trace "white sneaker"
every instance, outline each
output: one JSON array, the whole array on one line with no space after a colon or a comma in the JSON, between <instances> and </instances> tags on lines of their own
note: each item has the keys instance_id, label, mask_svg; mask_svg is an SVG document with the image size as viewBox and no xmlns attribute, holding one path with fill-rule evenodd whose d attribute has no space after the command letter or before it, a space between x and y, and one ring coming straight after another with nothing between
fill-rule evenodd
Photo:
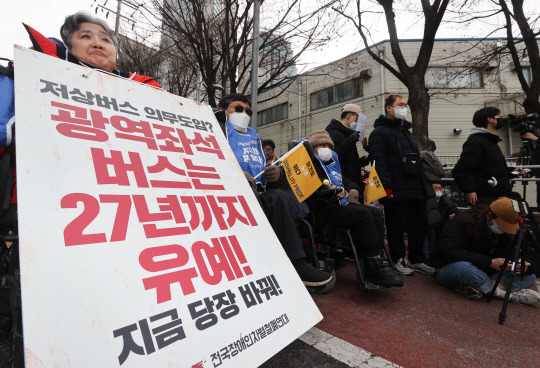
<instances>
[{"instance_id":1,"label":"white sneaker","mask_svg":"<svg viewBox=\"0 0 540 368\"><path fill-rule=\"evenodd\" d=\"M530 289L523 289L517 291L511 292L509 296L509 300L514 303L533 306L540 303L540 293Z\"/></svg>"},{"instance_id":2,"label":"white sneaker","mask_svg":"<svg viewBox=\"0 0 540 368\"><path fill-rule=\"evenodd\" d=\"M410 276L414 275L414 273L412 269L408 267L408 266L404 260L403 258L400 258L394 265L396 269L400 274Z\"/></svg>"},{"instance_id":3,"label":"white sneaker","mask_svg":"<svg viewBox=\"0 0 540 368\"><path fill-rule=\"evenodd\" d=\"M435 269L429 266L424 263L417 263L411 264L408 260L406 264L411 270L430 275L432 275L435 273Z\"/></svg>"}]
</instances>

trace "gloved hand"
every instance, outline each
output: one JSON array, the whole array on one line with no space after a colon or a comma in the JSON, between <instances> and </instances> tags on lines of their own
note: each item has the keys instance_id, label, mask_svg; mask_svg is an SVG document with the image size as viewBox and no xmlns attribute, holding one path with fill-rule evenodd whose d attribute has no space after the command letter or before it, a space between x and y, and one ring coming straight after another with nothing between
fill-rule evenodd
<instances>
[{"instance_id":1,"label":"gloved hand","mask_svg":"<svg viewBox=\"0 0 540 368\"><path fill-rule=\"evenodd\" d=\"M278 182L280 178L280 170L278 166L274 165L269 165L265 167L264 172L262 175L262 179L263 178L265 182L270 183Z\"/></svg>"},{"instance_id":2,"label":"gloved hand","mask_svg":"<svg viewBox=\"0 0 540 368\"><path fill-rule=\"evenodd\" d=\"M354 189L352 189L349 191L348 202L351 203L359 203L359 194L358 190Z\"/></svg>"},{"instance_id":3,"label":"gloved hand","mask_svg":"<svg viewBox=\"0 0 540 368\"><path fill-rule=\"evenodd\" d=\"M387 197L385 198L391 199L389 198L393 198L393 192L391 188L386 188L388 189L385 189Z\"/></svg>"},{"instance_id":4,"label":"gloved hand","mask_svg":"<svg viewBox=\"0 0 540 368\"><path fill-rule=\"evenodd\" d=\"M256 183L253 177L247 172L243 171L244 174L247 180L250 185L251 188L256 188Z\"/></svg>"}]
</instances>

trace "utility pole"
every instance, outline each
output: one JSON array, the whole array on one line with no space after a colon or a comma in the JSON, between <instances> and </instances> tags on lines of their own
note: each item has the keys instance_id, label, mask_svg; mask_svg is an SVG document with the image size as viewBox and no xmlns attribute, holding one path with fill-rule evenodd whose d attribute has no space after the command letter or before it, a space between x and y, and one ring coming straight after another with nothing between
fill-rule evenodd
<instances>
[{"instance_id":1,"label":"utility pole","mask_svg":"<svg viewBox=\"0 0 540 368\"><path fill-rule=\"evenodd\" d=\"M106 11L106 16L107 20L110 13L115 14L116 18L114 31L117 38L119 36L120 18L125 18L132 26L132 30L136 22L133 18L134 13L142 6L132 2L131 0L117 0L117 7L116 11L112 9L107 7L108 0L105 0L104 4L97 3L90 5L95 7L95 11L96 15L99 9L102 12ZM125 16L121 15L121 9L123 4L127 6L133 10L133 13L129 16Z\"/></svg>"},{"instance_id":2,"label":"utility pole","mask_svg":"<svg viewBox=\"0 0 540 368\"><path fill-rule=\"evenodd\" d=\"M115 30L115 34L118 39L119 31L119 27L121 10L122 0L117 0L117 9L116 13Z\"/></svg>"},{"instance_id":3,"label":"utility pole","mask_svg":"<svg viewBox=\"0 0 540 368\"><path fill-rule=\"evenodd\" d=\"M253 27L252 61L251 70L251 108L253 112L251 119L251 125L253 129L257 129L257 102L258 80L259 52L259 31L260 9L260 0L254 0Z\"/></svg>"}]
</instances>

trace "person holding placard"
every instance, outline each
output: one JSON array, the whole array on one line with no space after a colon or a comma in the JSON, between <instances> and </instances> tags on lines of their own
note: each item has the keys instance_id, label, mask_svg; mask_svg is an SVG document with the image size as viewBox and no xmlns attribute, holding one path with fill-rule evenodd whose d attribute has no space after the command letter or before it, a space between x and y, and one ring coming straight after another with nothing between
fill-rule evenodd
<instances>
[{"instance_id":1,"label":"person holding placard","mask_svg":"<svg viewBox=\"0 0 540 368\"><path fill-rule=\"evenodd\" d=\"M357 142L361 141L364 148L367 152L367 139L364 135L367 120L367 116L361 113L361 108L355 104L347 104L342 108L341 121L333 119L325 129L329 134L335 146L335 150L341 164L343 176L356 183L359 187L362 194L364 185L362 168L369 164L369 156L360 157L357 148Z\"/></svg>"},{"instance_id":2,"label":"person holding placard","mask_svg":"<svg viewBox=\"0 0 540 368\"><path fill-rule=\"evenodd\" d=\"M288 195L278 187L284 178L282 170L276 165L267 164L260 137L256 131L249 127L250 117L252 113L250 106L250 101L245 95L237 93L225 96L219 101L216 117L241 168L250 182L256 182L254 192L274 231L301 279L306 286L317 288L316 291L322 290L334 279L330 274L316 269L309 264L296 228L293 212ZM260 193L257 187L261 189Z\"/></svg>"},{"instance_id":3,"label":"person holding placard","mask_svg":"<svg viewBox=\"0 0 540 368\"><path fill-rule=\"evenodd\" d=\"M78 12L66 17L60 31L63 42L55 38L47 38L28 25L24 24L32 43L32 49L42 53L74 63L114 74L120 77L127 78L141 83L160 88L161 86L151 77L115 70L116 59L117 55L116 48L116 40L113 33L109 28L106 22L83 12ZM14 111L11 111L12 116L1 121L0 136L6 136L1 141L3 146L12 146L12 132L15 121ZM14 95L11 91L4 89L1 96L3 105L9 105L14 106ZM13 194L12 203L16 205L16 174L12 168L13 174ZM10 62L11 79L14 73L13 63ZM13 83L6 87L13 89ZM1 158L5 151L0 151Z\"/></svg>"},{"instance_id":4,"label":"person holding placard","mask_svg":"<svg viewBox=\"0 0 540 368\"><path fill-rule=\"evenodd\" d=\"M151 77L117 70L115 68L117 55L116 44L116 39L113 33L109 28L106 22L98 18L92 16L84 12L78 12L67 16L64 23L60 29L61 36L65 46L53 40L45 37L37 31L27 25L24 25L30 37L34 50L74 63L96 69L111 73L120 77L127 78L138 82L160 88L162 86Z\"/></svg>"}]
</instances>

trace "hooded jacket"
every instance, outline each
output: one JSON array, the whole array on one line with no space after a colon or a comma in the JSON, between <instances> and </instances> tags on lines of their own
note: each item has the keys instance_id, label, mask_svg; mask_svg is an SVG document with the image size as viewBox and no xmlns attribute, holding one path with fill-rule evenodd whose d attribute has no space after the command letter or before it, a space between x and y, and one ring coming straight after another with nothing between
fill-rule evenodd
<instances>
[{"instance_id":1,"label":"hooded jacket","mask_svg":"<svg viewBox=\"0 0 540 368\"><path fill-rule=\"evenodd\" d=\"M397 119L390 119L381 114L374 124L374 129L371 133L369 139L370 154L371 160L375 162L375 166L380 179L385 189L392 189L395 201L426 200L427 189L424 171L422 168L422 175L412 176L404 172L401 166L403 154L408 153L419 153L418 145L415 138L409 130L413 126L409 121Z\"/></svg>"},{"instance_id":2,"label":"hooded jacket","mask_svg":"<svg viewBox=\"0 0 540 368\"><path fill-rule=\"evenodd\" d=\"M334 144L334 150L337 154L341 165L343 176L363 187L363 180L361 168L367 165L369 161L366 157L360 158L357 148L358 136L355 131L345 126L339 121L333 118L325 129L329 134Z\"/></svg>"},{"instance_id":3,"label":"hooded jacket","mask_svg":"<svg viewBox=\"0 0 540 368\"><path fill-rule=\"evenodd\" d=\"M495 134L484 128L475 127L472 128L468 138L463 145L463 149L461 155L452 172L455 181L458 186L465 194L475 192L478 196L497 197L510 195L512 187L509 179L511 174L512 169L507 166L504 156L498 144L501 139ZM497 186L491 186L487 181L495 178L497 182Z\"/></svg>"}]
</instances>

